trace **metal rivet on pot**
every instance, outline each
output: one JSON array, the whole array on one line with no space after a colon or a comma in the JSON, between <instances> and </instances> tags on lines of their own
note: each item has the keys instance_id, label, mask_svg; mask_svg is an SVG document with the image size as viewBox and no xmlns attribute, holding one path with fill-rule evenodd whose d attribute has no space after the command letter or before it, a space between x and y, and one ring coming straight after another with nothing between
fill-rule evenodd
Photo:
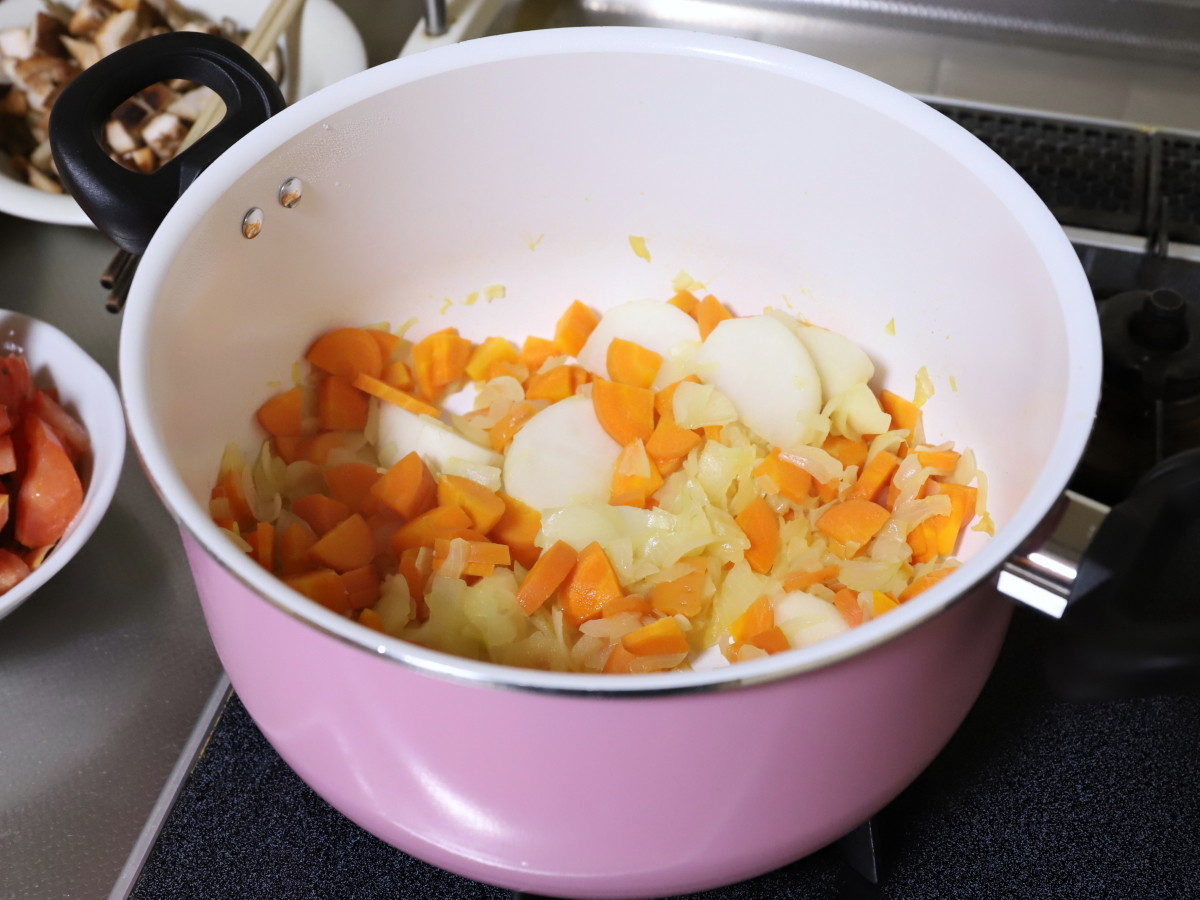
<instances>
[{"instance_id":1,"label":"metal rivet on pot","mask_svg":"<svg viewBox=\"0 0 1200 900\"><path fill-rule=\"evenodd\" d=\"M264 217L263 211L259 208L255 207L249 210L245 215L242 224L242 233L245 238L252 239L258 235L262 228Z\"/></svg>"},{"instance_id":2,"label":"metal rivet on pot","mask_svg":"<svg viewBox=\"0 0 1200 900\"><path fill-rule=\"evenodd\" d=\"M299 203L302 196L303 188L302 182L299 178L291 177L282 183L279 192L279 201L280 205L286 208L293 208Z\"/></svg>"}]
</instances>

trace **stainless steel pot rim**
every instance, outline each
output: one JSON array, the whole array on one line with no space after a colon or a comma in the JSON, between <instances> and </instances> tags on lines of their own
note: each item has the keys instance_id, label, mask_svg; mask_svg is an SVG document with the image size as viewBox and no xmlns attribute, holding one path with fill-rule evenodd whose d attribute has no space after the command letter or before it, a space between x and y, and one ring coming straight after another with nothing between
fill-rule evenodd
<instances>
[{"instance_id":1,"label":"stainless steel pot rim","mask_svg":"<svg viewBox=\"0 0 1200 900\"><path fill-rule=\"evenodd\" d=\"M764 684L835 664L898 637L947 608L974 586L989 578L1041 520L1063 491L1086 443L1099 396L1101 344L1092 295L1071 244L1054 218L1025 182L986 146L944 116L904 93L851 70L800 53L740 39L660 29L622 28L579 28L519 33L470 41L398 60L356 75L303 100L256 129L209 167L177 203L153 238L132 285L121 334L121 379L131 436L149 478L181 526L233 576L272 605L340 641L422 673L471 684L544 693L601 697L648 697L729 689ZM764 659L708 671L622 677L536 671L455 657L373 632L302 597L237 550L221 533L189 492L172 463L154 419L146 370L146 353L158 292L176 255L203 214L240 176L279 146L333 114L388 89L450 71L502 61L572 53L649 54L692 57L751 67L821 86L909 126L962 163L1001 200L1035 243L1059 296L1067 328L1069 378L1063 417L1047 462L1030 491L1005 526L954 575L880 619L811 646Z\"/></svg>"}]
</instances>

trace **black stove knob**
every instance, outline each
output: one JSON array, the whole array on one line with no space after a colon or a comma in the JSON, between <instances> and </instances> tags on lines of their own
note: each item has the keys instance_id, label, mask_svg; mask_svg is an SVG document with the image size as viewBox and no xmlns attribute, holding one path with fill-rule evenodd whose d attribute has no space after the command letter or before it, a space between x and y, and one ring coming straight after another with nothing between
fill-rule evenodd
<instances>
[{"instance_id":1,"label":"black stove knob","mask_svg":"<svg viewBox=\"0 0 1200 900\"><path fill-rule=\"evenodd\" d=\"M1141 307L1131 318L1129 326L1130 336L1143 347L1149 350L1161 352L1171 352L1179 350L1187 344L1189 335L1186 318L1186 303L1179 294L1169 289L1158 289L1147 295L1143 301Z\"/></svg>"}]
</instances>

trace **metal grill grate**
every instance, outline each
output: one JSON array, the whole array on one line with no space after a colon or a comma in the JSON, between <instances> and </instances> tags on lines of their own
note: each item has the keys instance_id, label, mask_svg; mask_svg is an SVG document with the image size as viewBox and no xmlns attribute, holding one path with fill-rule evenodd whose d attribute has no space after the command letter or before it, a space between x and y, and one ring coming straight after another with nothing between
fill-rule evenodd
<instances>
[{"instance_id":1,"label":"metal grill grate","mask_svg":"<svg viewBox=\"0 0 1200 900\"><path fill-rule=\"evenodd\" d=\"M1161 214L1165 213L1167 233L1172 240L1200 244L1200 138L1164 132L1160 132L1153 137L1153 154L1158 200L1157 207Z\"/></svg>"},{"instance_id":2,"label":"metal grill grate","mask_svg":"<svg viewBox=\"0 0 1200 900\"><path fill-rule=\"evenodd\" d=\"M1141 233L1146 225L1147 191L1150 156L1150 136L1142 131L1099 124L1074 122L948 105L931 105L975 135L1006 161L1030 184L1062 224L1121 233Z\"/></svg>"}]
</instances>

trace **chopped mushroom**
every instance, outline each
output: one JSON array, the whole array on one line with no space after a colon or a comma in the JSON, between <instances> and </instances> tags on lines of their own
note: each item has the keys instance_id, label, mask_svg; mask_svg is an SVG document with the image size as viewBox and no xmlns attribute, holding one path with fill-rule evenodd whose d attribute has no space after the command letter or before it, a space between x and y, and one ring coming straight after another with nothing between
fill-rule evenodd
<instances>
[{"instance_id":1,"label":"chopped mushroom","mask_svg":"<svg viewBox=\"0 0 1200 900\"><path fill-rule=\"evenodd\" d=\"M37 12L29 26L0 29L0 152L11 158L14 171L35 188L62 194L48 142L49 113L56 98L77 74L113 52L136 41L173 30L209 33L241 43L247 35L228 17L215 24L201 13L188 10L177 0L79 0L70 6L58 0L42 0L44 10ZM102 130L102 144L111 158L132 171L150 173L177 154L190 124L196 120L213 92L187 79L174 79L150 86L117 106ZM281 53L276 49L266 67L278 78L282 67Z\"/></svg>"}]
</instances>

